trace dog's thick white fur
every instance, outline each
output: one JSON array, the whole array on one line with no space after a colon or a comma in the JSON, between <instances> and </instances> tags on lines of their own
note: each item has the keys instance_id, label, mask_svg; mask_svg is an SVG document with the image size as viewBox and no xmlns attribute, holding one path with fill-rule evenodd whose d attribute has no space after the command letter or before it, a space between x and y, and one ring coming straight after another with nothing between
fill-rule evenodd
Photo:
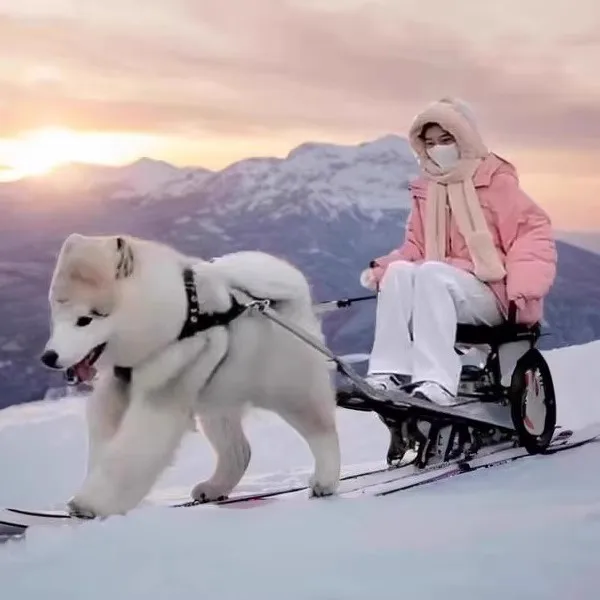
<instances>
[{"instance_id":1,"label":"dog's thick white fur","mask_svg":"<svg viewBox=\"0 0 600 600\"><path fill-rule=\"evenodd\" d=\"M198 501L211 501L229 495L246 472L251 452L241 424L246 407L253 406L276 412L305 439L316 461L310 484L311 496L335 494L340 477L340 452L335 417L335 394L326 357L260 313L247 311L226 326L216 327L177 342L177 338L186 318L187 303L182 276L184 266L194 267L199 305L203 313L225 312L232 306L231 295L243 303L250 299L244 292L256 297L275 299L278 313L322 341L321 326L313 311L309 285L301 272L283 260L260 252L237 252L210 262L184 255L167 246L147 240L121 236L85 236L73 234L65 240L55 267L49 293L52 333L45 350L56 358L53 368L66 369L80 364L93 349L107 343L97 363L98 379L88 404L89 457L86 480L68 504L73 513L92 517L126 513L140 503L173 458L193 415L198 416L205 434L217 455L214 475L194 487L190 495ZM113 366L133 367L130 384L114 376Z\"/></svg>"}]
</instances>

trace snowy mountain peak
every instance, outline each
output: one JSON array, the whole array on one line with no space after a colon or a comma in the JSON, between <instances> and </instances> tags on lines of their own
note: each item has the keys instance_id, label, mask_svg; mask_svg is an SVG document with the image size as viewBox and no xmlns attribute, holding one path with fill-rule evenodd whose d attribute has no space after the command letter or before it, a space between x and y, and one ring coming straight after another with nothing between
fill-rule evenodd
<instances>
[{"instance_id":1,"label":"snowy mountain peak","mask_svg":"<svg viewBox=\"0 0 600 600\"><path fill-rule=\"evenodd\" d=\"M168 190L165 194L171 196L180 195L182 189L191 184L198 185L213 173L207 169L191 167L179 168L165 161L161 161L148 158L142 158L133 163L119 168L112 183L118 183L122 186L113 197L150 196L164 195L163 190Z\"/></svg>"},{"instance_id":2,"label":"snowy mountain peak","mask_svg":"<svg viewBox=\"0 0 600 600\"><path fill-rule=\"evenodd\" d=\"M600 232L596 231L557 231L557 236L567 242L581 248L595 253L600 255Z\"/></svg>"},{"instance_id":3,"label":"snowy mountain peak","mask_svg":"<svg viewBox=\"0 0 600 600\"><path fill-rule=\"evenodd\" d=\"M407 140L396 135L387 135L382 137L355 145L340 145L331 143L309 142L299 145L283 158L269 157L255 157L238 161L219 171L214 172L200 167L178 167L163 161L144 157L130 164L122 166L106 166L83 164L66 165L49 176L35 181L35 186L62 193L77 194L93 193L107 199L136 200L143 205L181 197L202 197L206 202L237 210L241 206L251 207L261 204L280 205L283 198L293 198L294 204L324 208L333 217L339 208L375 211L384 208L406 208L408 204L408 183L416 174L417 165ZM30 187L28 180L23 180L15 187Z\"/></svg>"},{"instance_id":4,"label":"snowy mountain peak","mask_svg":"<svg viewBox=\"0 0 600 600\"><path fill-rule=\"evenodd\" d=\"M342 158L370 154L374 156L380 156L391 152L403 157L412 158L413 155L408 142L405 138L399 136L394 134L389 134L370 141L363 142L357 145L343 145L330 143L310 142L303 143L288 153L287 160L310 155L314 157Z\"/></svg>"},{"instance_id":5,"label":"snowy mountain peak","mask_svg":"<svg viewBox=\"0 0 600 600\"><path fill-rule=\"evenodd\" d=\"M217 172L192 168L184 169L148 163L139 172L150 171L145 180L154 182L155 186L149 185L141 203L146 204L178 197L194 197L198 199L203 214L208 210L221 214L268 207L275 213L299 213L308 210L336 219L339 210L359 210L377 213L380 209L409 207L408 183L416 174L417 165L407 140L395 135L389 135L357 145L339 145L328 143L307 142L295 148L286 157L255 157L238 161ZM118 191L119 197L130 197L141 189L138 185Z\"/></svg>"},{"instance_id":6,"label":"snowy mountain peak","mask_svg":"<svg viewBox=\"0 0 600 600\"><path fill-rule=\"evenodd\" d=\"M122 176L133 177L146 177L154 179L160 179L168 177L172 177L179 172L178 168L167 162L162 160L158 160L146 157L142 157L133 163L115 168L115 172L119 172Z\"/></svg>"}]
</instances>

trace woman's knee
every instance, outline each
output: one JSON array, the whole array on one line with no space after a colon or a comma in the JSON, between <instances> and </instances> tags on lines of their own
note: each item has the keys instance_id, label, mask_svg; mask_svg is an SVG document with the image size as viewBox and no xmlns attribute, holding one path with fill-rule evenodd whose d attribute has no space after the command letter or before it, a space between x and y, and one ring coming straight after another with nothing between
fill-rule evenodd
<instances>
[{"instance_id":1,"label":"woman's knee","mask_svg":"<svg viewBox=\"0 0 600 600\"><path fill-rule=\"evenodd\" d=\"M408 282L412 285L416 268L416 264L411 262L399 260L401 261L396 261L389 264L381 281L381 288L391 281L397 282L398 280L402 280Z\"/></svg>"},{"instance_id":2,"label":"woman's knee","mask_svg":"<svg viewBox=\"0 0 600 600\"><path fill-rule=\"evenodd\" d=\"M435 282L448 281L451 277L456 269L456 267L440 261L425 261L419 265L414 275L416 280L420 282L437 281Z\"/></svg>"},{"instance_id":3,"label":"woman's knee","mask_svg":"<svg viewBox=\"0 0 600 600\"><path fill-rule=\"evenodd\" d=\"M453 289L457 280L456 271L456 267L440 261L428 261L419 265L414 276L414 282L415 294L424 293L428 295L434 294L438 291Z\"/></svg>"}]
</instances>

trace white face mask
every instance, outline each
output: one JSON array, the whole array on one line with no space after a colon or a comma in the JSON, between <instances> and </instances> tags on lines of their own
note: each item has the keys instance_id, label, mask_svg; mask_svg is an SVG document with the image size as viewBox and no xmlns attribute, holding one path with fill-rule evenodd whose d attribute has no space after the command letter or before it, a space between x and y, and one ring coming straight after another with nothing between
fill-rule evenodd
<instances>
[{"instance_id":1,"label":"white face mask","mask_svg":"<svg viewBox=\"0 0 600 600\"><path fill-rule=\"evenodd\" d=\"M437 145L427 149L428 156L444 171L448 170L455 166L459 159L460 158L458 148L456 144L447 144L445 145Z\"/></svg>"}]
</instances>

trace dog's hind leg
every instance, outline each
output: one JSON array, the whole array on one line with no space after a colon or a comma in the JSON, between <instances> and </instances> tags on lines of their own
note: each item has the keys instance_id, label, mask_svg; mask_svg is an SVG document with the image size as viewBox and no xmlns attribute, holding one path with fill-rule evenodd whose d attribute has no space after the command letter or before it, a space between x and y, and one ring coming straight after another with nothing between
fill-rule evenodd
<instances>
[{"instance_id":1,"label":"dog's hind leg","mask_svg":"<svg viewBox=\"0 0 600 600\"><path fill-rule=\"evenodd\" d=\"M232 409L227 413L211 411L199 415L203 430L216 455L216 467L212 476L207 480L196 485L191 492L192 498L199 502L210 502L226 498L242 478L250 462L251 452L250 446L242 427L242 413L238 410Z\"/></svg>"},{"instance_id":2,"label":"dog's hind leg","mask_svg":"<svg viewBox=\"0 0 600 600\"><path fill-rule=\"evenodd\" d=\"M105 447L94 468L86 479L81 489L68 504L72 513L85 516L108 516L112 514L123 514L137 506L152 487L163 470L169 465L184 434L189 427L190 413L194 397L176 393L170 386L159 398L158 392L147 395L136 392L133 388L129 407L123 417L120 427Z\"/></svg>"},{"instance_id":3,"label":"dog's hind leg","mask_svg":"<svg viewBox=\"0 0 600 600\"><path fill-rule=\"evenodd\" d=\"M335 410L330 410L325 406L322 398L320 404L309 398L300 397L294 405L288 404L277 408L277 413L305 439L313 455L315 462L315 469L309 483L311 496L328 496L335 493L339 484L341 465L341 458L335 416Z\"/></svg>"},{"instance_id":4,"label":"dog's hind leg","mask_svg":"<svg viewBox=\"0 0 600 600\"><path fill-rule=\"evenodd\" d=\"M112 373L101 377L87 403L86 414L88 433L88 450L87 473L91 472L105 446L112 438L119 427L128 405L128 384L114 377Z\"/></svg>"}]
</instances>

